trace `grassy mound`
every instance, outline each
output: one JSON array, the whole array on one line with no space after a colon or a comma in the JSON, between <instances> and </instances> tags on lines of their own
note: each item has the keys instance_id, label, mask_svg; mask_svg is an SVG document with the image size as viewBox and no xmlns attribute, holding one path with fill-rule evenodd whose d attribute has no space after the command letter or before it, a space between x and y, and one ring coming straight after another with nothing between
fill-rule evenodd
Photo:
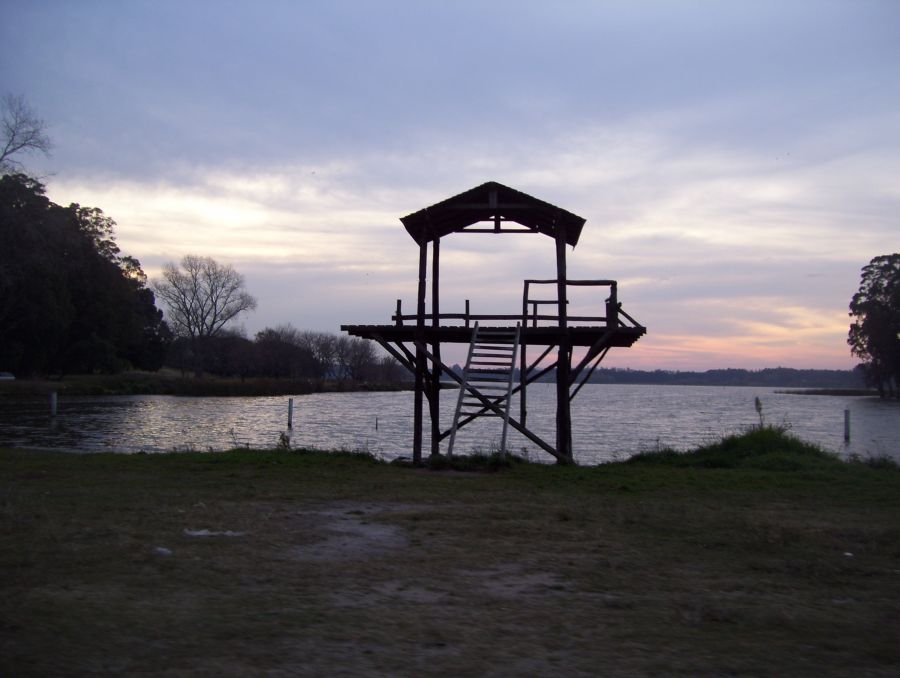
<instances>
[{"instance_id":1,"label":"grassy mound","mask_svg":"<svg viewBox=\"0 0 900 678\"><path fill-rule=\"evenodd\" d=\"M865 466L875 469L899 469L897 462L888 457L852 457L846 460L814 444L801 440L781 427L764 426L751 428L743 433L727 436L718 442L687 452L666 448L640 453L624 461L601 464L599 468L608 469L619 466L671 467L689 469L738 469L779 472L806 471L842 471L854 466ZM504 455L493 451L451 456L439 455L425 457L422 466L432 471L495 472L530 466L546 469L552 465L532 461L522 456L511 453ZM402 457L386 462L365 451L326 451L295 449L287 447L280 450L303 454L357 457L375 464L385 463L397 467L414 467L411 458ZM599 467L579 467L584 471Z\"/></svg>"},{"instance_id":2,"label":"grassy mound","mask_svg":"<svg viewBox=\"0 0 900 678\"><path fill-rule=\"evenodd\" d=\"M744 433L728 436L718 442L690 452L680 452L670 449L640 453L624 463L630 464L660 464L688 468L742 468L777 471L793 471L832 468L843 463L839 457L788 433L781 427L764 426L751 429Z\"/></svg>"},{"instance_id":3,"label":"grassy mound","mask_svg":"<svg viewBox=\"0 0 900 678\"><path fill-rule=\"evenodd\" d=\"M464 472L492 472L510 468L517 464L528 463L525 459L513 454L502 455L498 452L490 453L475 453L468 455L458 455L451 457L444 455L430 456L424 464L431 470L452 470Z\"/></svg>"}]
</instances>

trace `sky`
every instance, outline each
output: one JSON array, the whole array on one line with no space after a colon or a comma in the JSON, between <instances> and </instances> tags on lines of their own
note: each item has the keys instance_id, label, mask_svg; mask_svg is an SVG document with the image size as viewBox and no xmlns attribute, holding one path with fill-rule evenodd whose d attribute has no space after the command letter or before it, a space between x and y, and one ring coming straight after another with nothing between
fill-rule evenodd
<instances>
[{"instance_id":1,"label":"sky","mask_svg":"<svg viewBox=\"0 0 900 678\"><path fill-rule=\"evenodd\" d=\"M292 2L37 0L5 4L0 32L0 93L21 94L46 122L53 155L19 158L45 182L52 201L99 207L116 221L119 247L140 260L150 277L187 254L209 256L242 272L259 308L241 321L248 335L277 324L337 333L341 324L388 324L397 300L414 309L419 251L398 218L487 181L497 181L586 218L581 240L568 255L569 278L617 279L623 308L649 329L633 348L611 352L603 365L639 369L701 370L728 367L850 368L847 307L867 261L900 248L900 2L875 0L591 1L296 0ZM468 298L475 313L513 313L520 309L523 279L554 276L554 242L545 236L456 235L441 240L441 311L461 311Z\"/></svg>"}]
</instances>

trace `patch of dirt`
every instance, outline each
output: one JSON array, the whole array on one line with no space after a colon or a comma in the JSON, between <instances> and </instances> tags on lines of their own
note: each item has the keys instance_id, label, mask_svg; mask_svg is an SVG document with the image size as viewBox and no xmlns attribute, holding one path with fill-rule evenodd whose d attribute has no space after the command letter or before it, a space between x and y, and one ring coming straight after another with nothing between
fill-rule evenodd
<instances>
[{"instance_id":1,"label":"patch of dirt","mask_svg":"<svg viewBox=\"0 0 900 678\"><path fill-rule=\"evenodd\" d=\"M398 602L431 605L443 603L448 599L449 595L445 592L427 588L421 585L399 580L391 580L374 584L368 591L343 591L332 594L331 599L333 604L338 607L363 607L376 606L391 602Z\"/></svg>"},{"instance_id":2,"label":"patch of dirt","mask_svg":"<svg viewBox=\"0 0 900 678\"><path fill-rule=\"evenodd\" d=\"M520 564L507 564L476 571L468 571L467 575L475 580L474 583L488 595L500 598L520 598L524 596L541 596L553 594L570 593L574 590L573 586L561 577L550 572L525 572Z\"/></svg>"},{"instance_id":3,"label":"patch of dirt","mask_svg":"<svg viewBox=\"0 0 900 678\"><path fill-rule=\"evenodd\" d=\"M387 509L384 505L345 503L332 505L312 511L305 511L297 514L312 525L321 538L311 543L295 546L289 550L289 557L295 560L313 562L352 560L360 560L408 547L408 538L400 527L371 522L372 517ZM391 504L390 509L402 509L407 507Z\"/></svg>"}]
</instances>

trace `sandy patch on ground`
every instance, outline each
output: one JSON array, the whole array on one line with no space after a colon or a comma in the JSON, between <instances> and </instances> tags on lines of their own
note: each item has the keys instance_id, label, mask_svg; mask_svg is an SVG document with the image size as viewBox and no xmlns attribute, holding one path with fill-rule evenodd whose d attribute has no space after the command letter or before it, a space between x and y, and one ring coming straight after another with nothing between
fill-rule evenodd
<instances>
[{"instance_id":1,"label":"sandy patch on ground","mask_svg":"<svg viewBox=\"0 0 900 678\"><path fill-rule=\"evenodd\" d=\"M289 555L293 560L312 562L355 560L365 559L408 547L407 535L400 527L373 522L373 517L388 510L404 509L404 505L390 506L356 503L331 504L316 510L299 512L298 516L305 522L313 527L321 538L311 543L295 546L289 550Z\"/></svg>"}]
</instances>

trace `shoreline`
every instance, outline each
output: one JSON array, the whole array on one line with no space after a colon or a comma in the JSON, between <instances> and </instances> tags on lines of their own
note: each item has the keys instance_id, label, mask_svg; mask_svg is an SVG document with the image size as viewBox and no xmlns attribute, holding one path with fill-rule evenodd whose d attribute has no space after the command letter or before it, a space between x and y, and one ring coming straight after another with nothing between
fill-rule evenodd
<instances>
[{"instance_id":1,"label":"shoreline","mask_svg":"<svg viewBox=\"0 0 900 678\"><path fill-rule=\"evenodd\" d=\"M842 396L845 397L879 397L878 391L870 389L833 389L821 388L799 389L790 388L792 389L777 389L773 392L777 394L796 395Z\"/></svg>"},{"instance_id":2,"label":"shoreline","mask_svg":"<svg viewBox=\"0 0 900 678\"><path fill-rule=\"evenodd\" d=\"M117 375L72 375L58 380L51 379L18 380L0 382L0 397L24 397L47 396L53 392L68 395L106 396L123 395L166 395L200 397L264 397L336 392L383 391L398 391L413 390L412 382L361 382L311 379L247 378L194 377L168 373L127 372Z\"/></svg>"},{"instance_id":3,"label":"shoreline","mask_svg":"<svg viewBox=\"0 0 900 678\"><path fill-rule=\"evenodd\" d=\"M53 392L69 395L167 395L201 397L240 397L300 395L337 392L410 391L414 388L413 382L364 382L329 380L278 378L236 378L180 376L167 371L158 373L130 372L114 375L73 375L58 379L24 379L0 382L0 398L23 396L46 396ZM745 386L736 387L772 389L774 393L788 395L812 395L858 397L878 397L878 391L871 389L819 388L764 386ZM598 383L594 385L631 385L662 388L686 386L716 386L708 384L637 383L633 384L619 383L612 384ZM458 389L459 385L452 381L441 382L441 389Z\"/></svg>"}]
</instances>

